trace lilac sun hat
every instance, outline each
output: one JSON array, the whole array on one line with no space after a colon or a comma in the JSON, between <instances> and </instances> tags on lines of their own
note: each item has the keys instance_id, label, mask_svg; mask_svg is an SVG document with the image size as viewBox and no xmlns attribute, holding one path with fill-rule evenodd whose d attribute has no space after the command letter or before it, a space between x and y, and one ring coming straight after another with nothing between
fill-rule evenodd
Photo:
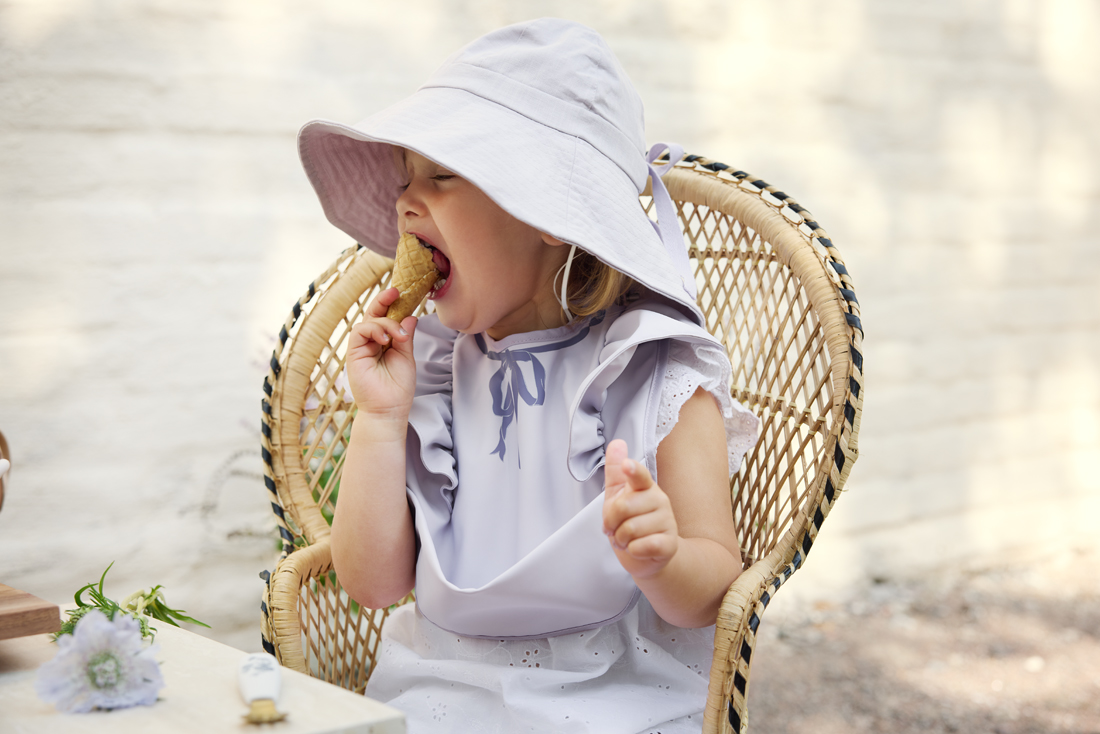
<instances>
[{"instance_id":1,"label":"lilac sun hat","mask_svg":"<svg viewBox=\"0 0 1100 734\"><path fill-rule=\"evenodd\" d=\"M392 145L413 150L473 183L509 214L533 227L588 252L656 292L684 306L702 324L685 243L660 173L683 156L678 146L656 145L646 154L642 101L612 51L593 29L568 21L547 18L504 27L481 37L456 52L411 96L353 126L318 119L302 126L298 139L301 161L330 221L365 246L392 258L398 238L396 204L402 182L392 157ZM649 178L660 227L649 219L638 201ZM658 167L652 163L667 147L671 161Z\"/></svg>"}]
</instances>

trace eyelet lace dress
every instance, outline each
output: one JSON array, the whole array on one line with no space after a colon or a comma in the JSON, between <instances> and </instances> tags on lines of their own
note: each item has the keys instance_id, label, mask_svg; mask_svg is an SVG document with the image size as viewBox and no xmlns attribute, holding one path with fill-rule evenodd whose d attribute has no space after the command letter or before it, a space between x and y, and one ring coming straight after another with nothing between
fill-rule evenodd
<instances>
[{"instance_id":1,"label":"eyelet lace dress","mask_svg":"<svg viewBox=\"0 0 1100 734\"><path fill-rule=\"evenodd\" d=\"M625 438L631 453L656 475L656 448L674 427L683 403L700 387L715 396L725 421L731 473L756 441L759 420L729 397L730 367L720 344L672 307L645 300L549 330L494 339L449 332L433 317L422 318L417 328L418 389L410 417L407 482L418 535L417 604L398 608L388 618L366 694L404 711L410 732L588 732L610 734L697 732L701 726L713 648L714 628L684 629L664 623L618 563L602 531L603 449L612 438Z\"/></svg>"}]
</instances>

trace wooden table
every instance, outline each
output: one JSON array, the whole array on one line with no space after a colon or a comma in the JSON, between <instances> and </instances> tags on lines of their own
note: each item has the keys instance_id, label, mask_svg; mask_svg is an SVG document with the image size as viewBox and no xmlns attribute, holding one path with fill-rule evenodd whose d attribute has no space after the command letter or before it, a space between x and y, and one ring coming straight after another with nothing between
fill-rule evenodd
<instances>
[{"instance_id":1,"label":"wooden table","mask_svg":"<svg viewBox=\"0 0 1100 734\"><path fill-rule=\"evenodd\" d=\"M157 629L155 642L161 647L157 657L165 683L155 704L111 711L95 711L85 714L64 714L39 699L33 690L37 668L56 654L56 646L45 633L0 641L0 734L48 734L69 733L140 734L167 733L220 734L227 731L239 734L401 734L406 731L403 715L397 709L283 667L282 694L278 708L289 716L281 723L258 726L242 722L247 709L240 696L237 681L238 665L246 653L161 622L153 622Z\"/></svg>"},{"instance_id":2,"label":"wooden table","mask_svg":"<svg viewBox=\"0 0 1100 734\"><path fill-rule=\"evenodd\" d=\"M42 633L53 633L59 631L61 624L59 607L20 590L0 584L0 640Z\"/></svg>"}]
</instances>

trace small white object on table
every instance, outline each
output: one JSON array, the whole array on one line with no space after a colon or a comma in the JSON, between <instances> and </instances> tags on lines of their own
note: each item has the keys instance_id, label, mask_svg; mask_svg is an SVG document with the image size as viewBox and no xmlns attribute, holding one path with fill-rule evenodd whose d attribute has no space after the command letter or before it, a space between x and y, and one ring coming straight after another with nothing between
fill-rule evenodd
<instances>
[{"instance_id":1,"label":"small white object on table","mask_svg":"<svg viewBox=\"0 0 1100 734\"><path fill-rule=\"evenodd\" d=\"M160 650L157 654L165 684L155 705L80 714L64 714L36 697L34 682L38 667L55 656L57 649L47 633L0 641L0 734L56 734L74 732L114 734L191 734L252 734L405 734L404 716L395 708L286 668L282 668L282 693L277 707L289 717L278 724L248 725L241 718L249 710L238 690L238 668L246 653L168 624L153 621Z\"/></svg>"}]
</instances>

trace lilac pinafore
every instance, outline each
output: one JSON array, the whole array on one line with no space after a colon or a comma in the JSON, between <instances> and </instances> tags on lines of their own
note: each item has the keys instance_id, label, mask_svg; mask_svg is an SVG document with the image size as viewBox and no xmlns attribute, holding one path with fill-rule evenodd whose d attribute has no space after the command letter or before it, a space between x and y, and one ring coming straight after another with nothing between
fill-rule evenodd
<instances>
[{"instance_id":1,"label":"lilac pinafore","mask_svg":"<svg viewBox=\"0 0 1100 734\"><path fill-rule=\"evenodd\" d=\"M366 693L406 711L414 734L421 725L431 731L459 730L474 717L490 731L645 731L648 726L678 721L697 731L706 694L713 630L683 630L662 622L617 561L602 530L603 454L608 441L621 437L656 477L656 446L674 425L680 406L700 386L715 394L725 418L732 470L756 438L758 419L728 397L729 364L715 339L670 306L650 301L613 309L556 329L512 335L501 340L449 331L432 316L420 320L415 343L419 384L410 417L407 482L419 543L416 577L417 606L396 609L385 627L378 663Z\"/></svg>"}]
</instances>

